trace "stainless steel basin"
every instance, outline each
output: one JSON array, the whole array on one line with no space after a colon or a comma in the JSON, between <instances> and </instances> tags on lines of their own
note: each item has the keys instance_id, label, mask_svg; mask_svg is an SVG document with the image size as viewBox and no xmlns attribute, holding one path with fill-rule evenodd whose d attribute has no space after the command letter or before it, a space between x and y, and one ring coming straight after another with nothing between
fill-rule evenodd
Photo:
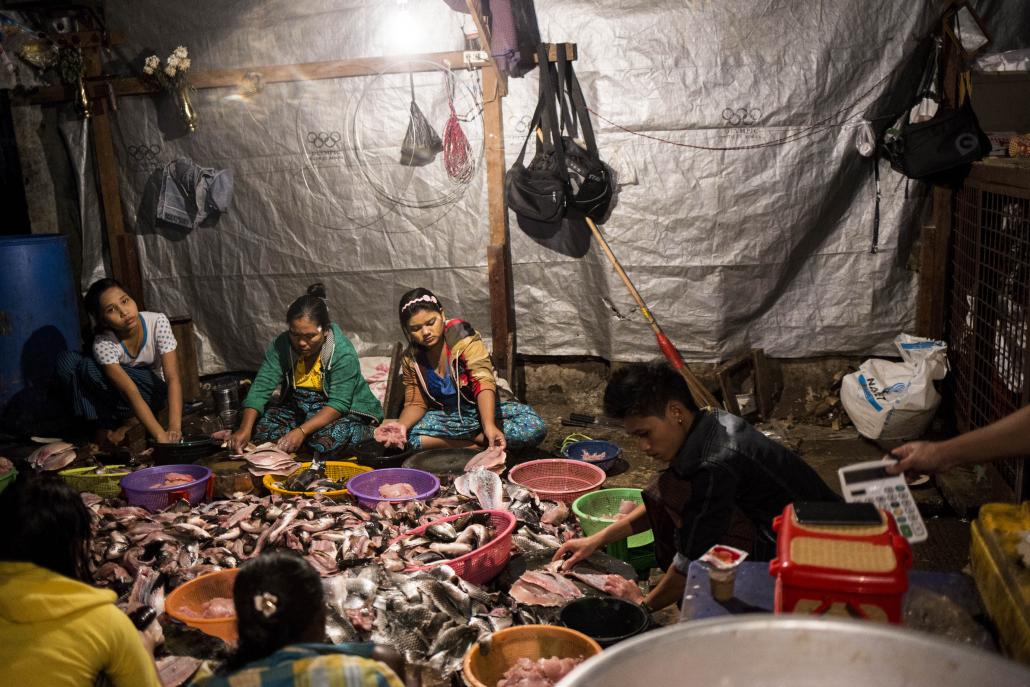
<instances>
[{"instance_id":1,"label":"stainless steel basin","mask_svg":"<svg viewBox=\"0 0 1030 687\"><path fill-rule=\"evenodd\" d=\"M1003 657L915 631L869 622L794 616L745 615L727 619L713 619L684 623L644 634L621 643L588 660L558 683L557 687L683 687L692 685L711 687L828 687L872 686L879 687L971 687L978 684L993 687L1030 687L1030 668Z\"/></svg>"}]
</instances>

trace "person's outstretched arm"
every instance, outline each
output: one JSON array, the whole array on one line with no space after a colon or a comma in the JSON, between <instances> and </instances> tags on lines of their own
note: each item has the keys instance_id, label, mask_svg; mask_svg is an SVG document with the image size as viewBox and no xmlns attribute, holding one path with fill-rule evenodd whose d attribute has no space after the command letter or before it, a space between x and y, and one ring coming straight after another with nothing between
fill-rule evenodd
<instances>
[{"instance_id":1,"label":"person's outstretched arm","mask_svg":"<svg viewBox=\"0 0 1030 687\"><path fill-rule=\"evenodd\" d=\"M931 473L946 470L956 466L987 462L995 459L1030 454L1030 406L1027 406L989 425L944 441L936 442L920 441L907 443L893 450L889 455L899 461L887 466L887 473L896 474L906 471Z\"/></svg>"}]
</instances>

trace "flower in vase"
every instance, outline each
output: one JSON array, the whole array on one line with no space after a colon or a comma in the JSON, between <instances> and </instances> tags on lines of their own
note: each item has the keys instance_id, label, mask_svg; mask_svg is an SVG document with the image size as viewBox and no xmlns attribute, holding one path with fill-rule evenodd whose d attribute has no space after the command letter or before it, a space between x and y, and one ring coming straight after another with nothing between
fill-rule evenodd
<instances>
[{"instance_id":1,"label":"flower in vase","mask_svg":"<svg viewBox=\"0 0 1030 687\"><path fill-rule=\"evenodd\" d=\"M182 46L177 46L173 52L173 55L180 60L184 59L188 57L188 52L186 47Z\"/></svg>"},{"instance_id":2,"label":"flower in vase","mask_svg":"<svg viewBox=\"0 0 1030 687\"><path fill-rule=\"evenodd\" d=\"M176 67L170 64L165 67L164 72L169 78L174 78L176 75Z\"/></svg>"},{"instance_id":3,"label":"flower in vase","mask_svg":"<svg viewBox=\"0 0 1030 687\"><path fill-rule=\"evenodd\" d=\"M151 55L145 59L145 68L149 68L151 71L147 73L152 73L159 67L160 63L160 59L155 55Z\"/></svg>"},{"instance_id":4,"label":"flower in vase","mask_svg":"<svg viewBox=\"0 0 1030 687\"><path fill-rule=\"evenodd\" d=\"M191 64L190 58L180 58L178 65L178 68L180 72L188 70Z\"/></svg>"}]
</instances>

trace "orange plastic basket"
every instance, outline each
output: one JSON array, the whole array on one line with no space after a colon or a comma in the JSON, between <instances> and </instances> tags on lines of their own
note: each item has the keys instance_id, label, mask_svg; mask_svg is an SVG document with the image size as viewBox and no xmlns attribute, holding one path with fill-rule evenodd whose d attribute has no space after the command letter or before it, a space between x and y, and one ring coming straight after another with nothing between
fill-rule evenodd
<instances>
[{"instance_id":1,"label":"orange plastic basket","mask_svg":"<svg viewBox=\"0 0 1030 687\"><path fill-rule=\"evenodd\" d=\"M551 501L559 501L570 504L579 497L597 489L605 482L606 472L595 465L580 460L560 459L541 459L520 464L510 469L508 479L534 492L538 498Z\"/></svg>"},{"instance_id":2,"label":"orange plastic basket","mask_svg":"<svg viewBox=\"0 0 1030 687\"><path fill-rule=\"evenodd\" d=\"M571 629L548 625L523 625L505 629L492 633L489 652L481 653L479 643L473 643L463 659L463 675L469 687L495 687L506 671L514 665L520 657L534 660L551 657L566 658L588 658L600 653L602 649L598 643L586 635Z\"/></svg>"},{"instance_id":3,"label":"orange plastic basket","mask_svg":"<svg viewBox=\"0 0 1030 687\"><path fill-rule=\"evenodd\" d=\"M410 568L408 570L423 570L445 564L451 567L459 577L474 584L480 585L494 578L505 566L510 558L512 546L512 533L516 524L516 519L510 512L495 510L482 510L471 512L489 514L490 525L495 531L495 537L482 546L468 553L449 560L429 565ZM433 524L450 522L471 515L467 512L436 520L402 534L390 542L391 544L409 537L420 535Z\"/></svg>"},{"instance_id":4,"label":"orange plastic basket","mask_svg":"<svg viewBox=\"0 0 1030 687\"><path fill-rule=\"evenodd\" d=\"M266 475L263 479L263 484L270 492L286 496L301 496L312 497L318 495L334 499L341 499L350 493L345 489L321 492L307 491L289 491L281 487L281 483L290 478L274 475ZM373 468L359 465L351 462L327 461L325 473L329 479L346 481L358 474L371 471ZM298 473L311 467L311 462L301 463Z\"/></svg>"},{"instance_id":5,"label":"orange plastic basket","mask_svg":"<svg viewBox=\"0 0 1030 687\"><path fill-rule=\"evenodd\" d=\"M236 614L226 618L203 618L201 608L205 602L218 597L232 598L235 579L238 569L232 568L202 575L173 590L165 599L165 612L175 619L212 636L217 637L233 645L238 639Z\"/></svg>"}]
</instances>

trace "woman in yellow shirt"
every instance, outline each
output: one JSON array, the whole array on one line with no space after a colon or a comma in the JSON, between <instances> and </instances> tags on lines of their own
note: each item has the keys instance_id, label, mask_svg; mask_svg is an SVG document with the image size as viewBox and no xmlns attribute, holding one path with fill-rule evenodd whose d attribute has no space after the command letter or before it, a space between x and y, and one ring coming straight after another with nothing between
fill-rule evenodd
<instances>
[{"instance_id":1,"label":"woman in yellow shirt","mask_svg":"<svg viewBox=\"0 0 1030 687\"><path fill-rule=\"evenodd\" d=\"M128 617L115 606L115 593L91 587L88 563L91 536L91 517L79 494L57 477L39 477L27 472L0 495L0 519L6 530L0 538L0 663L4 683L24 687L92 687L103 677L118 687L159 687L160 683L152 655L154 645L160 642L161 632L156 620L144 633L138 632Z\"/></svg>"}]
</instances>

